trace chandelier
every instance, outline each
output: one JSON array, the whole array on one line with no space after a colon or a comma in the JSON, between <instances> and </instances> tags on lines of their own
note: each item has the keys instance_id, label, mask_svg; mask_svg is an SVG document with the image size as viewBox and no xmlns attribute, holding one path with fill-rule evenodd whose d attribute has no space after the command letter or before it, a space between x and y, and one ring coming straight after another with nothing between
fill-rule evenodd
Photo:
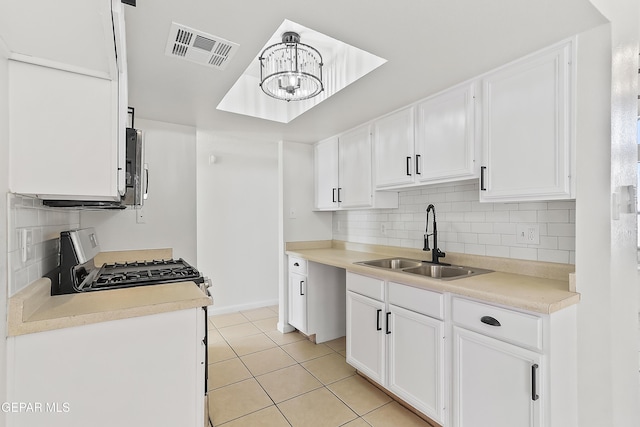
<instances>
[{"instance_id":1,"label":"chandelier","mask_svg":"<svg viewBox=\"0 0 640 427\"><path fill-rule=\"evenodd\" d=\"M265 93L274 98L287 101L295 101L308 99L314 97L324 90L322 80L322 56L315 48L301 43L299 34L295 32L285 32L282 36L282 42L267 47L258 58L260 62L260 86Z\"/></svg>"}]
</instances>

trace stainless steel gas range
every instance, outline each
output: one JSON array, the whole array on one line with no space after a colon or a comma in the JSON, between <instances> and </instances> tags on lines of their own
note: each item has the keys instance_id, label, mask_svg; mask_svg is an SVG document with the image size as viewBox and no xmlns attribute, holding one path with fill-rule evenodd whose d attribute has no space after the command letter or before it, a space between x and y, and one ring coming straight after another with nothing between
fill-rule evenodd
<instances>
[{"instance_id":1,"label":"stainless steel gas range","mask_svg":"<svg viewBox=\"0 0 640 427\"><path fill-rule=\"evenodd\" d=\"M59 270L50 276L52 283L51 295L67 294L161 284L176 282L192 281L206 292L207 282L198 270L182 259L166 259L96 265L93 258L101 251L94 228L63 231L60 236Z\"/></svg>"}]
</instances>

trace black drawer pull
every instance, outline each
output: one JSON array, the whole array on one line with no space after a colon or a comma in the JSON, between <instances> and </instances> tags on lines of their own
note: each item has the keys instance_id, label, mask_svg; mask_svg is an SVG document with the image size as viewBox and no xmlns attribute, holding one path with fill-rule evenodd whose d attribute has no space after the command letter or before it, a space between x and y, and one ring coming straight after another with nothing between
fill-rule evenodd
<instances>
[{"instance_id":1,"label":"black drawer pull","mask_svg":"<svg viewBox=\"0 0 640 427\"><path fill-rule=\"evenodd\" d=\"M301 296L304 296L303 289L303 285L304 281L300 281L300 292L299 292Z\"/></svg>"},{"instance_id":2,"label":"black drawer pull","mask_svg":"<svg viewBox=\"0 0 640 427\"><path fill-rule=\"evenodd\" d=\"M299 267L299 263L297 262L295 262L294 265L295 267Z\"/></svg>"},{"instance_id":3,"label":"black drawer pull","mask_svg":"<svg viewBox=\"0 0 640 427\"><path fill-rule=\"evenodd\" d=\"M497 327L501 326L500 322L496 319L490 316L484 316L481 318L481 322L491 326L495 326Z\"/></svg>"},{"instance_id":4,"label":"black drawer pull","mask_svg":"<svg viewBox=\"0 0 640 427\"><path fill-rule=\"evenodd\" d=\"M539 399L539 395L537 393L537 374L538 364L533 364L531 368L531 374L532 392L531 397L533 401L535 401Z\"/></svg>"},{"instance_id":5,"label":"black drawer pull","mask_svg":"<svg viewBox=\"0 0 640 427\"><path fill-rule=\"evenodd\" d=\"M380 325L380 315L382 311L383 310L379 309L377 311L376 317L377 315L377 326L376 330L379 331L383 330L382 329Z\"/></svg>"},{"instance_id":6,"label":"black drawer pull","mask_svg":"<svg viewBox=\"0 0 640 427\"><path fill-rule=\"evenodd\" d=\"M392 312L387 312L386 315L386 334L391 334L391 331L389 329L389 317L391 313Z\"/></svg>"}]
</instances>

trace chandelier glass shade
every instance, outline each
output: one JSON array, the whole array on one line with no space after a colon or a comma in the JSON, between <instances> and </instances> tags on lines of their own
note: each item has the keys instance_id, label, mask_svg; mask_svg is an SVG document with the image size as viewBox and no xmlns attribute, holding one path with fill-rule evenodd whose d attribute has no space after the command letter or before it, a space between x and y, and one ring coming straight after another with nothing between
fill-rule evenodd
<instances>
[{"instance_id":1,"label":"chandelier glass shade","mask_svg":"<svg viewBox=\"0 0 640 427\"><path fill-rule=\"evenodd\" d=\"M291 101L297 101L312 98L324 90L322 80L322 56L315 48L301 43L299 34L292 32L285 32L282 37L282 42L267 47L258 58L260 62L260 86L267 95L280 100Z\"/></svg>"}]
</instances>

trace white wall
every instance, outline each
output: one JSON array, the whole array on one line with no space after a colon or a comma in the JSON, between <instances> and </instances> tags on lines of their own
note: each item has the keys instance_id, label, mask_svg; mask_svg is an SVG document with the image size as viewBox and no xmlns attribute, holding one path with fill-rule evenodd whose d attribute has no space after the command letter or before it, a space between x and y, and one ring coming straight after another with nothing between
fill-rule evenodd
<instances>
[{"instance_id":1,"label":"white wall","mask_svg":"<svg viewBox=\"0 0 640 427\"><path fill-rule=\"evenodd\" d=\"M145 223L136 223L136 209L131 208L121 211L82 211L80 218L82 227L95 227L102 249L106 251L154 248L173 248L174 258L181 258L195 266L197 262L196 247L196 128L136 118L135 127L143 131L145 146L145 160L149 167L149 196L142 209Z\"/></svg>"},{"instance_id":2,"label":"white wall","mask_svg":"<svg viewBox=\"0 0 640 427\"><path fill-rule=\"evenodd\" d=\"M426 206L434 204L437 213L438 245L441 250L459 253L561 263L575 263L575 201L565 201L510 203L479 203L479 186L477 178L474 182L463 182L428 186L399 192L399 208L392 209L339 211L334 214L333 227L333 237L338 240L422 249L426 222ZM535 224L539 227L540 239L538 244L521 244L516 241L517 224ZM430 245L434 244L430 237Z\"/></svg>"},{"instance_id":3,"label":"white wall","mask_svg":"<svg viewBox=\"0 0 640 427\"><path fill-rule=\"evenodd\" d=\"M282 142L281 168L282 172L283 236L284 242L323 240L332 240L332 214L328 212L314 212L315 197L314 192L314 174L313 145L291 142Z\"/></svg>"},{"instance_id":4,"label":"white wall","mask_svg":"<svg viewBox=\"0 0 640 427\"><path fill-rule=\"evenodd\" d=\"M620 185L636 185L636 156L635 123L637 116L638 25L640 13L637 0L591 0L612 22L581 35L579 41L577 135L576 278L577 291L581 293L581 301L578 307L577 358L579 421L581 427L615 426L620 427L637 427L640 420L640 394L638 388L638 292L636 246L636 213L621 213L617 219L611 202L613 194Z\"/></svg>"},{"instance_id":5,"label":"white wall","mask_svg":"<svg viewBox=\"0 0 640 427\"><path fill-rule=\"evenodd\" d=\"M9 132L8 126L9 120L8 93L8 50L0 37L0 402L6 402L6 338L7 301L8 285L7 252L7 213L6 196L8 189L8 164ZM5 414L0 412L0 426L5 425Z\"/></svg>"},{"instance_id":6,"label":"white wall","mask_svg":"<svg viewBox=\"0 0 640 427\"><path fill-rule=\"evenodd\" d=\"M212 279L214 304L209 313L219 313L277 304L279 275L278 164L277 143L242 140L225 135L219 135L203 130L197 130L197 137L197 258L197 264L200 271ZM211 155L215 156L215 162L210 164Z\"/></svg>"}]
</instances>

